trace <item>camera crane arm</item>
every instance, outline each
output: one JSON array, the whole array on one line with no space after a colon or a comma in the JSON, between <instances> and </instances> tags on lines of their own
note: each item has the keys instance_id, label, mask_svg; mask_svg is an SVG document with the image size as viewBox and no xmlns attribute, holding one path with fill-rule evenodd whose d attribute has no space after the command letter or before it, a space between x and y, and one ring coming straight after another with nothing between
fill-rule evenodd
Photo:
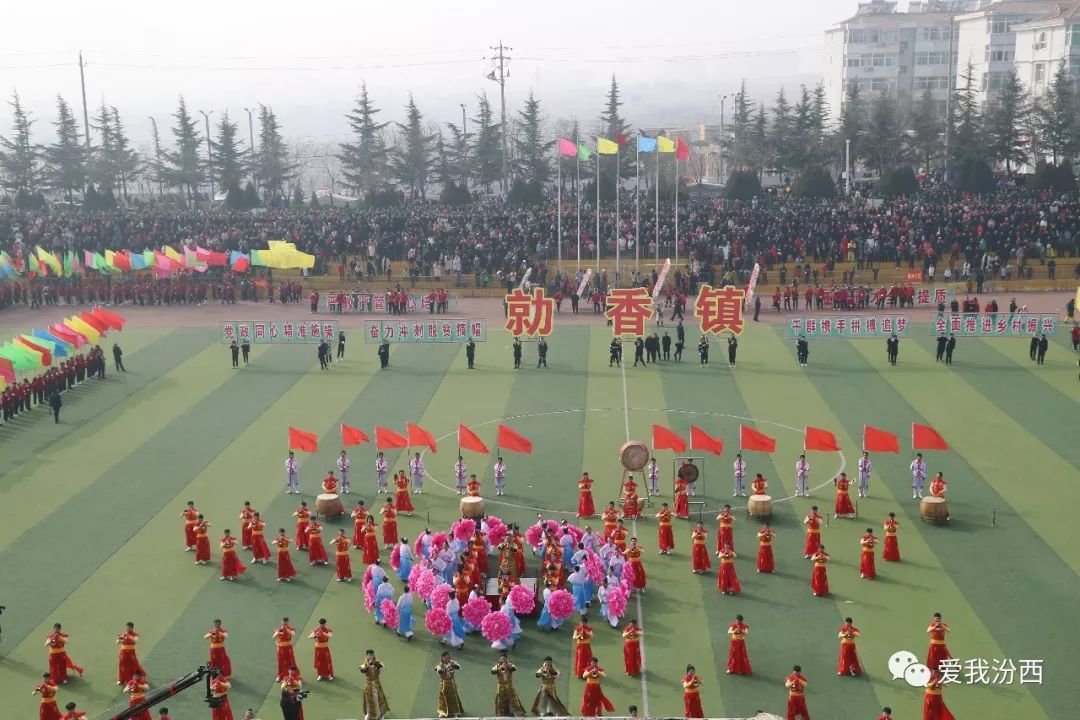
<instances>
[{"instance_id":1,"label":"camera crane arm","mask_svg":"<svg viewBox=\"0 0 1080 720\"><path fill-rule=\"evenodd\" d=\"M212 707L214 706L213 699L210 688L211 679L219 674L219 669L200 665L197 670L182 677L167 685L147 693L143 700L137 704L126 708L108 718L108 720L127 720L161 703L171 697L197 684L205 679L206 702Z\"/></svg>"}]
</instances>

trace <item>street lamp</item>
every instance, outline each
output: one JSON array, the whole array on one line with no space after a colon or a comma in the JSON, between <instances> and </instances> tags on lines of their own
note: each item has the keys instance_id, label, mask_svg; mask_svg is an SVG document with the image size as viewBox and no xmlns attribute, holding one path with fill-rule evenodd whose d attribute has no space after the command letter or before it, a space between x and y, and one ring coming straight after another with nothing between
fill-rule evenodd
<instances>
[{"instance_id":1,"label":"street lamp","mask_svg":"<svg viewBox=\"0 0 1080 720\"><path fill-rule=\"evenodd\" d=\"M718 173L718 182L723 184L724 174L724 155L725 133L725 107L726 99L731 95L725 94L719 96L721 109L720 116L720 141L719 146L720 150L719 154Z\"/></svg>"},{"instance_id":2,"label":"street lamp","mask_svg":"<svg viewBox=\"0 0 1080 720\"><path fill-rule=\"evenodd\" d=\"M249 120L249 161L252 177L252 183L254 187L256 185L255 170L254 145L253 136L253 110L246 107L243 109L247 112Z\"/></svg>"},{"instance_id":3,"label":"street lamp","mask_svg":"<svg viewBox=\"0 0 1080 720\"><path fill-rule=\"evenodd\" d=\"M210 191L209 202L211 206L214 202L215 194L213 175L211 139L210 131L209 116L213 114L213 111L207 112L200 110L198 111L204 116L206 134L208 161L208 174L210 185Z\"/></svg>"}]
</instances>

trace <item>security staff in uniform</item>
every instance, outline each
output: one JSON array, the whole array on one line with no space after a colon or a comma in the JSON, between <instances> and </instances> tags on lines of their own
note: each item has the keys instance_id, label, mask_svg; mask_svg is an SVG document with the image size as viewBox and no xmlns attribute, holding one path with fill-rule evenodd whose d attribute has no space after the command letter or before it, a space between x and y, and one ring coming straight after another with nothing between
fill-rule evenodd
<instances>
[{"instance_id":1,"label":"security staff in uniform","mask_svg":"<svg viewBox=\"0 0 1080 720\"><path fill-rule=\"evenodd\" d=\"M475 369L474 364L476 348L475 342L470 338L466 344L466 356L468 369Z\"/></svg>"},{"instance_id":2,"label":"security staff in uniform","mask_svg":"<svg viewBox=\"0 0 1080 720\"><path fill-rule=\"evenodd\" d=\"M706 335L702 335L699 341L698 347L700 363L701 367L707 367L709 359L709 343Z\"/></svg>"},{"instance_id":3,"label":"security staff in uniform","mask_svg":"<svg viewBox=\"0 0 1080 720\"><path fill-rule=\"evenodd\" d=\"M390 345L385 339L380 345L377 352L380 362L380 369L387 369L389 365Z\"/></svg>"},{"instance_id":4,"label":"security staff in uniform","mask_svg":"<svg viewBox=\"0 0 1080 720\"><path fill-rule=\"evenodd\" d=\"M245 365L249 363L249 357L250 353L251 345L249 341L246 340L240 345L243 361Z\"/></svg>"},{"instance_id":5,"label":"security staff in uniform","mask_svg":"<svg viewBox=\"0 0 1080 720\"><path fill-rule=\"evenodd\" d=\"M936 355L936 361L940 363L943 359L948 339L945 335L941 335L937 338Z\"/></svg>"},{"instance_id":6,"label":"security staff in uniform","mask_svg":"<svg viewBox=\"0 0 1080 720\"><path fill-rule=\"evenodd\" d=\"M634 360L634 367L638 366L639 362L643 365L645 365L644 352L645 345L644 341L641 337L637 337L634 342L635 353Z\"/></svg>"},{"instance_id":7,"label":"security staff in uniform","mask_svg":"<svg viewBox=\"0 0 1080 720\"><path fill-rule=\"evenodd\" d=\"M899 349L899 338L894 334L887 339L887 354L889 363L894 366L897 364L898 353Z\"/></svg>"},{"instance_id":8,"label":"security staff in uniform","mask_svg":"<svg viewBox=\"0 0 1080 720\"><path fill-rule=\"evenodd\" d=\"M519 338L515 337L512 348L514 364L514 369L520 369L522 354L522 345Z\"/></svg>"},{"instance_id":9,"label":"security staff in uniform","mask_svg":"<svg viewBox=\"0 0 1080 720\"><path fill-rule=\"evenodd\" d=\"M238 368L239 362L239 346L234 340L230 345L232 364L233 369Z\"/></svg>"},{"instance_id":10,"label":"security staff in uniform","mask_svg":"<svg viewBox=\"0 0 1080 720\"><path fill-rule=\"evenodd\" d=\"M543 367L548 368L546 359L548 350L548 344L545 338L541 337L538 343L538 359L537 368Z\"/></svg>"},{"instance_id":11,"label":"security staff in uniform","mask_svg":"<svg viewBox=\"0 0 1080 720\"><path fill-rule=\"evenodd\" d=\"M621 345L619 339L616 338L611 341L609 348L609 368L613 365L621 366Z\"/></svg>"},{"instance_id":12,"label":"security staff in uniform","mask_svg":"<svg viewBox=\"0 0 1080 720\"><path fill-rule=\"evenodd\" d=\"M945 363L948 367L952 365L953 355L956 344L955 334L950 333L945 349Z\"/></svg>"},{"instance_id":13,"label":"security staff in uniform","mask_svg":"<svg viewBox=\"0 0 1080 720\"><path fill-rule=\"evenodd\" d=\"M732 368L736 367L736 361L738 342L736 337L732 333L727 340L729 365Z\"/></svg>"}]
</instances>

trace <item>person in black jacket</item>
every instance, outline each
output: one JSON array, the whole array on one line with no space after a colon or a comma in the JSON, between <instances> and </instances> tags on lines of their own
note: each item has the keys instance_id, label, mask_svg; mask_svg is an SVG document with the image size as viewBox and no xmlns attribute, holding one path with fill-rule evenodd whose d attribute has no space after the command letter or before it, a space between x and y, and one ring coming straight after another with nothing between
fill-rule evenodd
<instances>
[{"instance_id":1,"label":"person in black jacket","mask_svg":"<svg viewBox=\"0 0 1080 720\"><path fill-rule=\"evenodd\" d=\"M888 360L891 365L895 366L897 363L899 347L899 338L894 334L889 338L887 340L887 350Z\"/></svg>"},{"instance_id":2,"label":"person in black jacket","mask_svg":"<svg viewBox=\"0 0 1080 720\"><path fill-rule=\"evenodd\" d=\"M736 361L738 342L736 337L733 334L727 339L728 349L729 366L733 368L736 367Z\"/></svg>"},{"instance_id":3,"label":"person in black jacket","mask_svg":"<svg viewBox=\"0 0 1080 720\"><path fill-rule=\"evenodd\" d=\"M475 342L470 338L466 344L466 356L468 369L475 369L474 366L476 347Z\"/></svg>"},{"instance_id":4,"label":"person in black jacket","mask_svg":"<svg viewBox=\"0 0 1080 720\"><path fill-rule=\"evenodd\" d=\"M545 338L541 337L538 342L538 359L537 368L543 367L548 368L547 361L548 344Z\"/></svg>"},{"instance_id":5,"label":"person in black jacket","mask_svg":"<svg viewBox=\"0 0 1080 720\"><path fill-rule=\"evenodd\" d=\"M940 362L943 360L948 339L945 335L941 335L937 338L936 355L936 361Z\"/></svg>"},{"instance_id":6,"label":"person in black jacket","mask_svg":"<svg viewBox=\"0 0 1080 720\"><path fill-rule=\"evenodd\" d=\"M1037 355L1040 343L1039 336L1034 334L1031 338L1029 346L1029 356L1032 361L1036 360Z\"/></svg>"},{"instance_id":7,"label":"person in black jacket","mask_svg":"<svg viewBox=\"0 0 1080 720\"><path fill-rule=\"evenodd\" d=\"M377 352L380 362L380 369L387 369L389 366L390 346L388 342L384 340L380 345Z\"/></svg>"},{"instance_id":8,"label":"person in black jacket","mask_svg":"<svg viewBox=\"0 0 1080 720\"><path fill-rule=\"evenodd\" d=\"M114 343L112 350L115 366L117 371L126 371L122 360L123 352L118 344Z\"/></svg>"},{"instance_id":9,"label":"person in black jacket","mask_svg":"<svg viewBox=\"0 0 1080 720\"><path fill-rule=\"evenodd\" d=\"M1048 348L1048 339L1045 333L1039 338L1037 353L1037 364L1041 365L1045 365L1045 358Z\"/></svg>"},{"instance_id":10,"label":"person in black jacket","mask_svg":"<svg viewBox=\"0 0 1080 720\"><path fill-rule=\"evenodd\" d=\"M512 348L514 365L514 369L520 369L522 354L522 344L519 338L515 337Z\"/></svg>"},{"instance_id":11,"label":"person in black jacket","mask_svg":"<svg viewBox=\"0 0 1080 720\"><path fill-rule=\"evenodd\" d=\"M945 349L945 363L948 367L952 365L953 355L956 344L955 334L950 333Z\"/></svg>"},{"instance_id":12,"label":"person in black jacket","mask_svg":"<svg viewBox=\"0 0 1080 720\"><path fill-rule=\"evenodd\" d=\"M54 389L49 397L49 404L53 411L55 423L59 423L60 410L62 406L62 401L59 392Z\"/></svg>"}]
</instances>

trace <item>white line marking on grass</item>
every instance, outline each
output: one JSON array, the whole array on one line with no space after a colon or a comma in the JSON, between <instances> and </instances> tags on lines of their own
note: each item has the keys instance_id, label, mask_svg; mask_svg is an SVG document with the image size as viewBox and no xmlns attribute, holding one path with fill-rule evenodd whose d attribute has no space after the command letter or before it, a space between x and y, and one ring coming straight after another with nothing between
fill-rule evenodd
<instances>
[{"instance_id":1,"label":"white line marking on grass","mask_svg":"<svg viewBox=\"0 0 1080 720\"><path fill-rule=\"evenodd\" d=\"M640 675L642 698L642 716L648 718L649 712L647 675L648 669L645 651L645 629L643 611L642 593L638 592L636 596L636 610L637 624L641 631L641 636L639 640L639 646L642 670ZM628 389L626 378L625 367L620 363L623 397L623 410L626 441L630 441ZM635 537L637 536L637 517L632 520L632 530Z\"/></svg>"}]
</instances>

